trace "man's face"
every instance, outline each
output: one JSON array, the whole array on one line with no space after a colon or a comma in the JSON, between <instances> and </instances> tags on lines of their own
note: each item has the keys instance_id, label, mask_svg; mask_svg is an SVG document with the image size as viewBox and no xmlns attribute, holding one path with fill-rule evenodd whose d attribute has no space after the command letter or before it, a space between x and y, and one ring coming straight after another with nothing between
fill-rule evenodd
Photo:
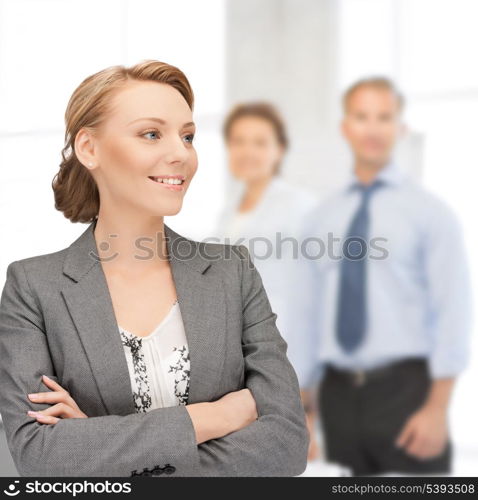
<instances>
[{"instance_id":1,"label":"man's face","mask_svg":"<svg viewBox=\"0 0 478 500\"><path fill-rule=\"evenodd\" d=\"M365 163L380 166L388 161L397 139L403 131L403 126L401 122L400 112L398 99L391 90L364 86L354 91L349 97L345 114L342 123L342 132L353 152L356 160Z\"/></svg>"}]
</instances>

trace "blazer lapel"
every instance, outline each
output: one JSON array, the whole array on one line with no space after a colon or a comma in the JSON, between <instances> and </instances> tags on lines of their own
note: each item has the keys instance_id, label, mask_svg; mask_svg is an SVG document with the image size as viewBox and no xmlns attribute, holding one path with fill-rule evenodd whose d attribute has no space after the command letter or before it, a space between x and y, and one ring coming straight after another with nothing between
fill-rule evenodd
<instances>
[{"instance_id":1,"label":"blazer lapel","mask_svg":"<svg viewBox=\"0 0 478 500\"><path fill-rule=\"evenodd\" d=\"M106 409L109 414L127 415L135 412L128 367L105 275L98 254L94 232L96 220L69 246L62 271L73 280L61 290L70 314L80 337ZM183 237L164 224L167 248L189 348L190 360L190 379L188 403L207 401L214 396L219 384L225 357L226 305L222 279L207 271L212 264L200 251L199 243Z\"/></svg>"}]
</instances>

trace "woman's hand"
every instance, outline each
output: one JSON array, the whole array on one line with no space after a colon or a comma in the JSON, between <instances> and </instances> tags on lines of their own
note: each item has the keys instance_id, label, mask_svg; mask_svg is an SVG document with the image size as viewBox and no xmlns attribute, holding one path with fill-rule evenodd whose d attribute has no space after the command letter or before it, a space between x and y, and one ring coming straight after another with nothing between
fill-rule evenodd
<instances>
[{"instance_id":1,"label":"woman's hand","mask_svg":"<svg viewBox=\"0 0 478 500\"><path fill-rule=\"evenodd\" d=\"M255 400L250 389L246 388L228 393L215 402L221 409L230 429L229 432L240 430L256 420L258 417L257 409Z\"/></svg>"},{"instance_id":2,"label":"woman's hand","mask_svg":"<svg viewBox=\"0 0 478 500\"><path fill-rule=\"evenodd\" d=\"M223 437L248 425L258 418L257 410L255 401L250 390L247 388L228 393L217 400L212 402L203 402L186 405L185 407L188 412L193 424L195 431L197 444L200 444L211 439L215 439Z\"/></svg>"},{"instance_id":3,"label":"woman's hand","mask_svg":"<svg viewBox=\"0 0 478 500\"><path fill-rule=\"evenodd\" d=\"M76 403L70 395L69 392L64 389L56 382L45 375L43 375L44 384L53 389L53 392L45 392L33 394L28 394L30 401L37 403L57 403L52 406L44 410L38 411L27 411L28 415L35 417L39 423L56 424L62 418L89 418L86 414L82 412Z\"/></svg>"}]
</instances>

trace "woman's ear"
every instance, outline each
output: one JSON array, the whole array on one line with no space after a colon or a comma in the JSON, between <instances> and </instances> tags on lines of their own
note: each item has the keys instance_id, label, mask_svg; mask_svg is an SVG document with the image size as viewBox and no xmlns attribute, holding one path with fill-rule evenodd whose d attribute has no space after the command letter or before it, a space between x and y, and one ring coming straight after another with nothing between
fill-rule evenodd
<instances>
[{"instance_id":1,"label":"woman's ear","mask_svg":"<svg viewBox=\"0 0 478 500\"><path fill-rule=\"evenodd\" d=\"M74 148L75 154L78 159L84 166L90 170L93 170L97 165L97 161L95 157L94 150L94 145L93 136L91 131L85 127L82 127L78 132L75 138L74 144Z\"/></svg>"}]
</instances>

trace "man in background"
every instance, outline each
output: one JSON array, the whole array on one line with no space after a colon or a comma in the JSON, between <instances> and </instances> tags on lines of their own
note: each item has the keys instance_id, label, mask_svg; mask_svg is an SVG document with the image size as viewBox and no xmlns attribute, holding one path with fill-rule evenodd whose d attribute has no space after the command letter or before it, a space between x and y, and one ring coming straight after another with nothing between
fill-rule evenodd
<instances>
[{"instance_id":1,"label":"man in background","mask_svg":"<svg viewBox=\"0 0 478 500\"><path fill-rule=\"evenodd\" d=\"M416 474L451 473L452 448L448 424L448 413L454 382L468 360L471 304L469 278L461 228L456 216L444 202L407 177L393 158L394 146L404 130L401 117L404 99L392 82L385 78L367 78L357 82L344 93L342 131L353 153L353 169L348 184L311 212L304 231L303 250L306 254L304 285L309 287L311 299L306 313L306 327L298 329L296 341L303 346L303 363L296 367L312 434L317 410L324 436L326 460L349 466L355 475L370 475L395 472ZM327 250L315 259L313 240L304 245L310 236L318 237ZM309 459L317 456L316 443L312 436Z\"/></svg>"}]
</instances>

